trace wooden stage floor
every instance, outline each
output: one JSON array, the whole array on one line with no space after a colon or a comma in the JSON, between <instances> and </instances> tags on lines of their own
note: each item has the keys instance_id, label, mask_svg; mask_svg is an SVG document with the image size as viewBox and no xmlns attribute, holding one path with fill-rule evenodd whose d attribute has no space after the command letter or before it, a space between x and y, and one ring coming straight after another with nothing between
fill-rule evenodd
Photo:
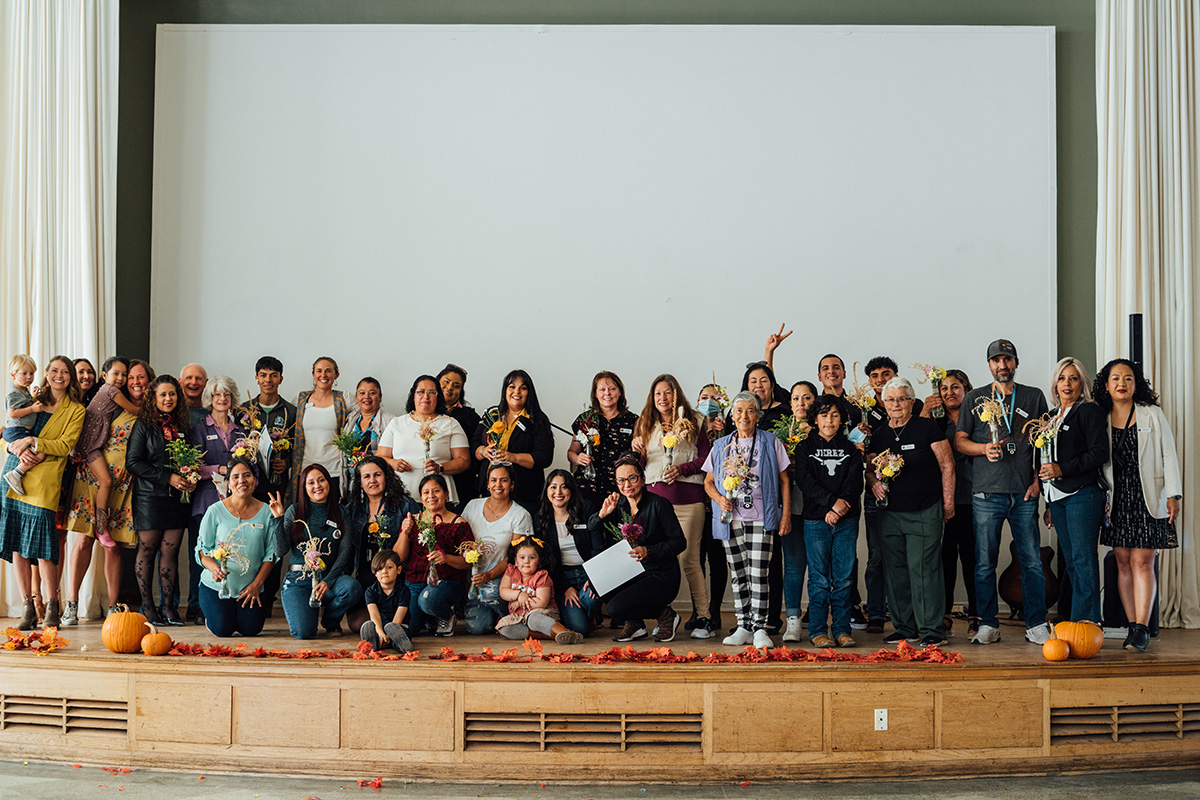
<instances>
[{"instance_id":1,"label":"wooden stage floor","mask_svg":"<svg viewBox=\"0 0 1200 800\"><path fill-rule=\"evenodd\" d=\"M797 780L1002 774L1200 765L1200 631L1164 630L1145 655L1126 651L1111 639L1095 660L1048 663L1016 624L1002 626L1003 641L986 647L968 644L963 626L943 650L961 653L965 662L686 664L490 663L430 660L446 646L461 654L497 653L521 644L497 637L417 638L420 657L412 661L122 656L103 649L97 621L62 629L71 646L46 656L0 650L0 757L186 770L412 777L440 780L530 780L531 771L581 781L656 781ZM355 649L357 636L293 641L278 610L260 637L219 642L290 651ZM744 649L683 637L668 645L677 654L740 653ZM619 645L599 635L571 648L544 642L545 652L593 655ZM179 643L216 644L204 628L191 625L168 630ZM855 631L860 656L884 649L881 636ZM632 646L647 651L657 645L644 639ZM886 730L876 729L880 711L886 712Z\"/></svg>"}]
</instances>

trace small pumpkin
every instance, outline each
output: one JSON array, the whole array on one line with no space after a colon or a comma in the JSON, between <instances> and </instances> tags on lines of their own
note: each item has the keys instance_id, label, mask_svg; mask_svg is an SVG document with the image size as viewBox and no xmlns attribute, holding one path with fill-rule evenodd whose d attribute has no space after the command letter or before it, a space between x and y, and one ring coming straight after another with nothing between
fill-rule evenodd
<instances>
[{"instance_id":1,"label":"small pumpkin","mask_svg":"<svg viewBox=\"0 0 1200 800\"><path fill-rule=\"evenodd\" d=\"M174 643L168 633L158 631L156 626L146 621L145 626L151 631L142 637L140 644L143 653L154 656L164 655L170 651Z\"/></svg>"},{"instance_id":2,"label":"small pumpkin","mask_svg":"<svg viewBox=\"0 0 1200 800\"><path fill-rule=\"evenodd\" d=\"M128 606L122 604L117 606L117 611L109 614L104 621L101 632L102 642L106 648L113 652L120 653L135 653L139 651L147 620L141 613L130 611Z\"/></svg>"},{"instance_id":3,"label":"small pumpkin","mask_svg":"<svg viewBox=\"0 0 1200 800\"><path fill-rule=\"evenodd\" d=\"M1077 622L1064 621L1055 626L1054 631L1057 638L1064 640L1068 643L1071 657L1078 659L1090 659L1098 654L1103 644L1104 636L1102 628L1094 623L1085 621Z\"/></svg>"},{"instance_id":4,"label":"small pumpkin","mask_svg":"<svg viewBox=\"0 0 1200 800\"><path fill-rule=\"evenodd\" d=\"M1057 637L1052 628L1052 637L1043 644L1043 654L1046 659L1053 662L1064 661L1070 656L1070 646L1066 641Z\"/></svg>"}]
</instances>

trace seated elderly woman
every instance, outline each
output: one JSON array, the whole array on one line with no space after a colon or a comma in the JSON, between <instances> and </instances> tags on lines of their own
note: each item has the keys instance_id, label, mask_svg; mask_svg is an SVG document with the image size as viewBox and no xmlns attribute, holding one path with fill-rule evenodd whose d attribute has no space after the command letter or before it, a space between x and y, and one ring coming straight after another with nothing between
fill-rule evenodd
<instances>
[{"instance_id":1,"label":"seated elderly woman","mask_svg":"<svg viewBox=\"0 0 1200 800\"><path fill-rule=\"evenodd\" d=\"M955 469L953 455L942 424L932 419L913 415L915 395L911 382L903 378L891 378L882 388L882 398L888 418L887 424L874 428L868 457L867 482L878 509L888 605L895 631L883 639L887 643L919 641L922 647L944 644L946 640L943 625L944 599L941 552L942 524L954 516Z\"/></svg>"},{"instance_id":2,"label":"seated elderly woman","mask_svg":"<svg viewBox=\"0 0 1200 800\"><path fill-rule=\"evenodd\" d=\"M225 465L230 495L209 506L201 519L194 559L204 568L199 587L199 603L209 631L215 636L226 637L239 633L244 636L255 636L262 630L267 612L260 599L261 590L274 563L274 537L285 512L279 495L274 495L270 506L252 497L258 483L252 464L247 459L233 458Z\"/></svg>"},{"instance_id":3,"label":"seated elderly woman","mask_svg":"<svg viewBox=\"0 0 1200 800\"><path fill-rule=\"evenodd\" d=\"M732 420L735 430L715 442L704 464L705 489L713 505L713 537L724 542L735 600L738 628L722 642L729 647L752 644L757 648L770 648L773 644L767 631L768 591L768 572L776 537L791 534L791 483L788 473L790 461L785 447L773 433L758 428L760 413L760 397L749 391L741 391L732 401Z\"/></svg>"}]
</instances>

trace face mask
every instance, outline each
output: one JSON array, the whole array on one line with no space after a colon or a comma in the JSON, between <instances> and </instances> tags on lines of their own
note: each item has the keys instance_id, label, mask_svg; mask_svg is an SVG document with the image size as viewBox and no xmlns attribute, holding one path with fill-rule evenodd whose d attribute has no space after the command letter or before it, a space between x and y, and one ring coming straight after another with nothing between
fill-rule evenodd
<instances>
[{"instance_id":1,"label":"face mask","mask_svg":"<svg viewBox=\"0 0 1200 800\"><path fill-rule=\"evenodd\" d=\"M720 411L720 405L716 400L710 399L705 399L699 403L697 407L701 414L708 418L716 418Z\"/></svg>"}]
</instances>

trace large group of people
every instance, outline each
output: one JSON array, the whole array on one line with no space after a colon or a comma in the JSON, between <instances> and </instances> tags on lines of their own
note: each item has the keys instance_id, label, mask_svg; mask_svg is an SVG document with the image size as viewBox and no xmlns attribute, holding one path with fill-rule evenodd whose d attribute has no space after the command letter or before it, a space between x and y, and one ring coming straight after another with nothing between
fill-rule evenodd
<instances>
[{"instance_id":1,"label":"large group of people","mask_svg":"<svg viewBox=\"0 0 1200 800\"><path fill-rule=\"evenodd\" d=\"M781 326L731 398L715 383L700 387L694 401L670 373L654 377L640 413L631 412L622 378L603 370L592 379L589 407L572 424L567 469L550 470L557 446L530 374L518 368L505 375L496 404L478 412L465 400L466 370L453 364L413 380L401 415L383 412L380 381L364 376L351 397L339 390L337 361L323 356L312 364L312 384L289 403L280 396L284 364L268 355L254 364L258 395L242 403L236 381L191 363L174 378L141 361L110 357L97 375L91 361L54 356L35 387L36 364L27 355L12 358L6 398L4 496L0 504L0 558L11 562L24 603L18 628L77 624L80 587L100 545L105 594L114 608L121 582L121 549L132 547L142 614L163 625L205 624L214 636L256 635L279 598L292 637L341 633L343 621L374 647L410 650L414 638L466 633L549 638L566 645L597 634L606 612L618 642L720 637L725 580L730 581L735 611L724 645L773 647L775 637L820 647L857 647L854 630L933 647L950 634L956 573L962 563L970 640L983 646L1001 639L996 574L1003 522L1008 522L1020 571L1025 639L1039 644L1049 638L1039 516L1058 533L1069 588L1057 602L1063 619L1100 621L1099 544L1114 548L1130 649L1146 650L1156 591L1154 555L1176 546L1182 481L1170 428L1138 363L1116 358L1090 380L1082 361L1064 357L1049 380L1050 395L1015 380L1019 359L1012 341L996 340L985 353L992 381L975 389L962 369L929 368L935 391L922 399L889 356L872 358L864 371L867 388L845 391L846 363L834 353L818 360L817 381L778 385L772 356L789 335ZM584 565L621 540L641 567L636 578L598 595ZM865 606L857 588L859 517L866 529ZM65 532L78 532L64 583ZM188 575L177 575L179 548L187 552ZM674 609L678 600L691 606L688 620Z\"/></svg>"}]
</instances>

